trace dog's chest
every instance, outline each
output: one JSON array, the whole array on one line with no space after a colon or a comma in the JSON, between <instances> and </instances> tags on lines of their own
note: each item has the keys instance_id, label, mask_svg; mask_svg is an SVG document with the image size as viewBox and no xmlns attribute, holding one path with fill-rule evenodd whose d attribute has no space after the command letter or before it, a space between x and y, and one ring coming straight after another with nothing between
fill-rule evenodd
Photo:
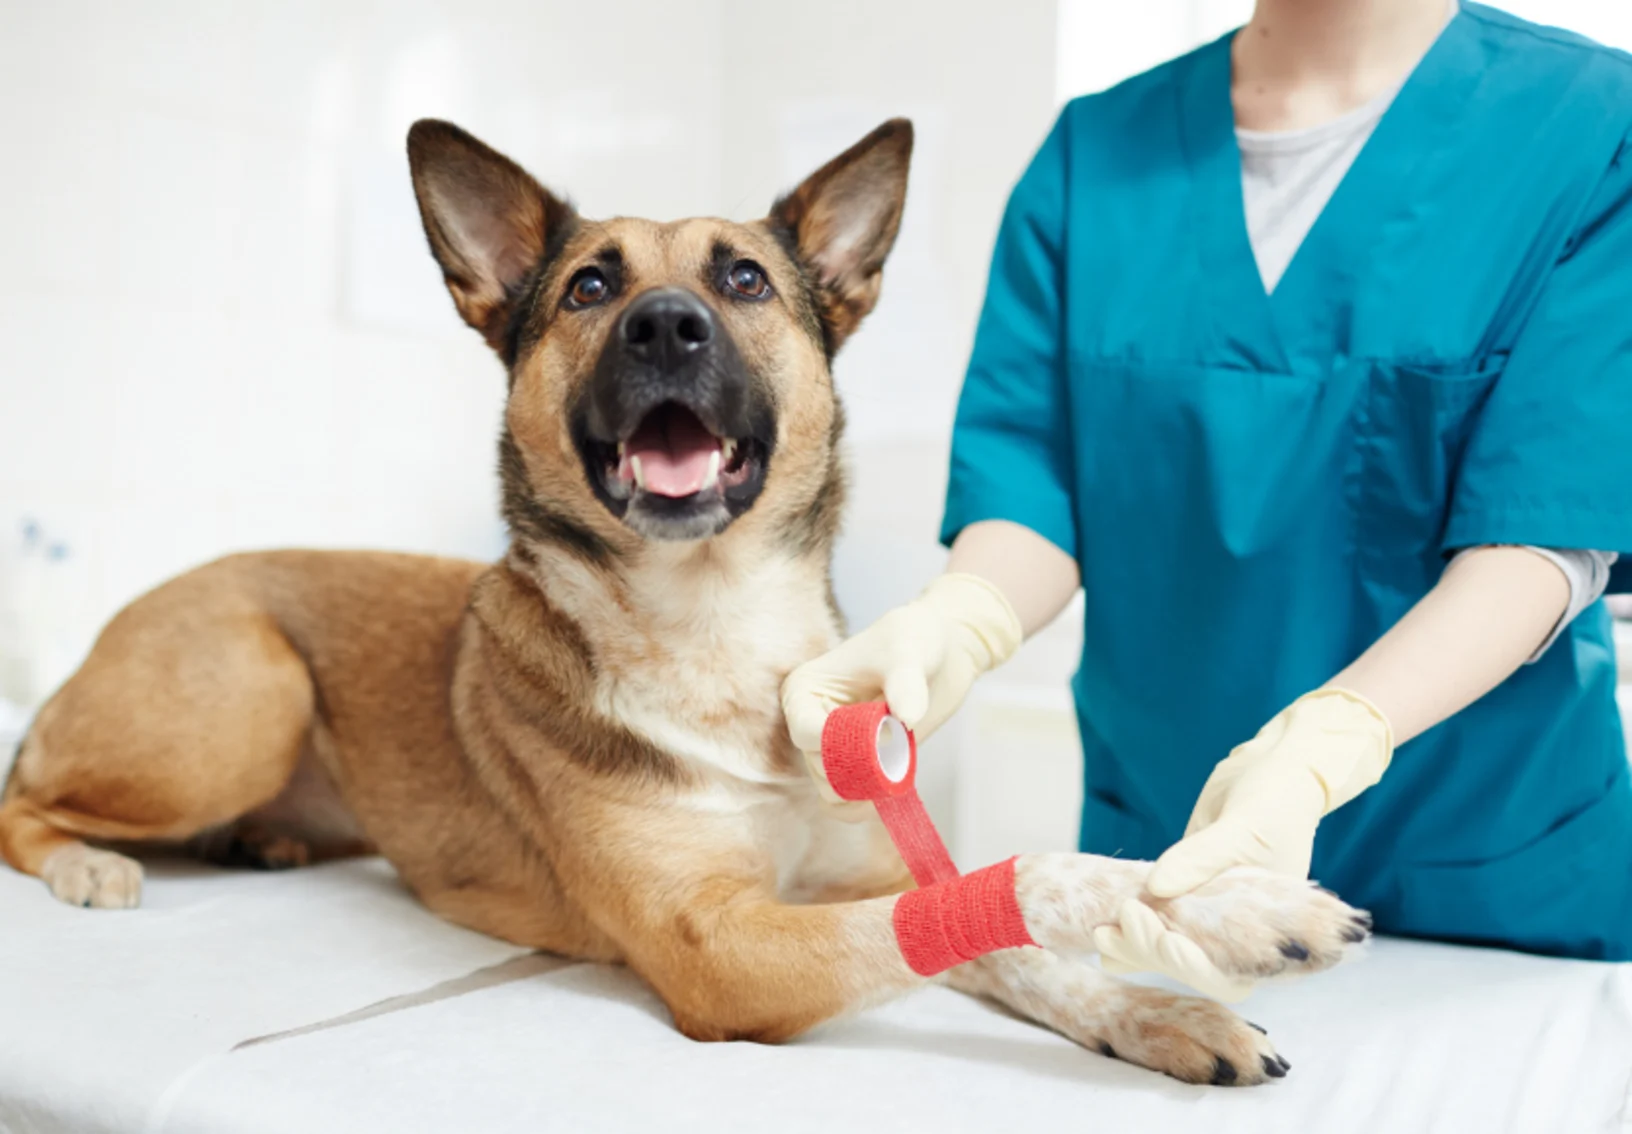
<instances>
[{"instance_id":1,"label":"dog's chest","mask_svg":"<svg viewBox=\"0 0 1632 1134\"><path fill-rule=\"evenodd\" d=\"M820 583L771 563L745 578L672 576L645 589L639 611L613 650L616 663L601 667L596 683L600 710L674 756L739 779L761 784L805 775L787 739L780 708L780 682L792 668L830 646L837 631Z\"/></svg>"}]
</instances>

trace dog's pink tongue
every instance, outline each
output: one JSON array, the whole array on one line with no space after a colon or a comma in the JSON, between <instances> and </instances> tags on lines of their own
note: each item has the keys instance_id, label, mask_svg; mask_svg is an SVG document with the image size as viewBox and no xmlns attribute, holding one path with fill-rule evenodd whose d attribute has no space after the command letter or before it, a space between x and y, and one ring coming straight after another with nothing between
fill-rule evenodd
<instances>
[{"instance_id":1,"label":"dog's pink tongue","mask_svg":"<svg viewBox=\"0 0 1632 1134\"><path fill-rule=\"evenodd\" d=\"M627 442L626 455L629 460L639 458L646 492L667 497L685 497L701 491L708 473L711 455L720 451L720 442L690 413L682 411L652 415Z\"/></svg>"}]
</instances>

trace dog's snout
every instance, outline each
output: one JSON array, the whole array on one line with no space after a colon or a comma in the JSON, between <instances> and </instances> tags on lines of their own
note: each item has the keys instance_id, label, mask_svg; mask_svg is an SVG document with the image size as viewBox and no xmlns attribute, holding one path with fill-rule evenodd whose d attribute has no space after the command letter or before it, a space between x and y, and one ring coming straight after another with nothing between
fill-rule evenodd
<instances>
[{"instance_id":1,"label":"dog's snout","mask_svg":"<svg viewBox=\"0 0 1632 1134\"><path fill-rule=\"evenodd\" d=\"M715 336L714 316L706 304L691 292L678 288L661 288L638 297L625 311L620 321L619 331L624 350L630 355L646 363L666 369L678 367L691 357L709 346Z\"/></svg>"}]
</instances>

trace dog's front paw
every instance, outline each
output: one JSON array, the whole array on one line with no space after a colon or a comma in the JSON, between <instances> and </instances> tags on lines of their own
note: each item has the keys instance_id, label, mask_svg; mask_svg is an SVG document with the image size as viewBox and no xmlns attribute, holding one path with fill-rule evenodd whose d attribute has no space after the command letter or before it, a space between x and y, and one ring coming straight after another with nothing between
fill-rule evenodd
<instances>
[{"instance_id":1,"label":"dog's front paw","mask_svg":"<svg viewBox=\"0 0 1632 1134\"><path fill-rule=\"evenodd\" d=\"M143 873L140 864L126 856L74 842L51 853L41 866L40 875L58 899L68 904L87 908L126 909L134 908L139 904Z\"/></svg>"},{"instance_id":2,"label":"dog's front paw","mask_svg":"<svg viewBox=\"0 0 1632 1134\"><path fill-rule=\"evenodd\" d=\"M1216 1001L1172 994L1158 989L1124 985L1120 991L1125 1003L1100 1027L1101 1034L1086 1044L1102 1053L1191 1083L1230 1086L1249 1086L1285 1076L1291 1065L1278 1054L1266 1034Z\"/></svg>"},{"instance_id":3,"label":"dog's front paw","mask_svg":"<svg viewBox=\"0 0 1632 1134\"><path fill-rule=\"evenodd\" d=\"M1165 901L1142 896L1168 926L1196 943L1222 972L1235 977L1262 978L1324 970L1342 961L1348 951L1370 936L1371 918L1315 884L1253 868L1233 868L1189 894Z\"/></svg>"}]
</instances>

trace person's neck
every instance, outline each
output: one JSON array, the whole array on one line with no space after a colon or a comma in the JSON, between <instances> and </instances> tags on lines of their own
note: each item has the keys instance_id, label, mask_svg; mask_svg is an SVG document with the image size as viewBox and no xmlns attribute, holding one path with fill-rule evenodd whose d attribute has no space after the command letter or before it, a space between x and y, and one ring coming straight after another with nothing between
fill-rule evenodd
<instances>
[{"instance_id":1,"label":"person's neck","mask_svg":"<svg viewBox=\"0 0 1632 1134\"><path fill-rule=\"evenodd\" d=\"M1326 122L1358 107L1402 81L1435 40L1454 10L1454 0L1258 0L1251 21L1235 36L1232 46L1232 99L1238 128L1268 131L1296 130Z\"/></svg>"}]
</instances>

